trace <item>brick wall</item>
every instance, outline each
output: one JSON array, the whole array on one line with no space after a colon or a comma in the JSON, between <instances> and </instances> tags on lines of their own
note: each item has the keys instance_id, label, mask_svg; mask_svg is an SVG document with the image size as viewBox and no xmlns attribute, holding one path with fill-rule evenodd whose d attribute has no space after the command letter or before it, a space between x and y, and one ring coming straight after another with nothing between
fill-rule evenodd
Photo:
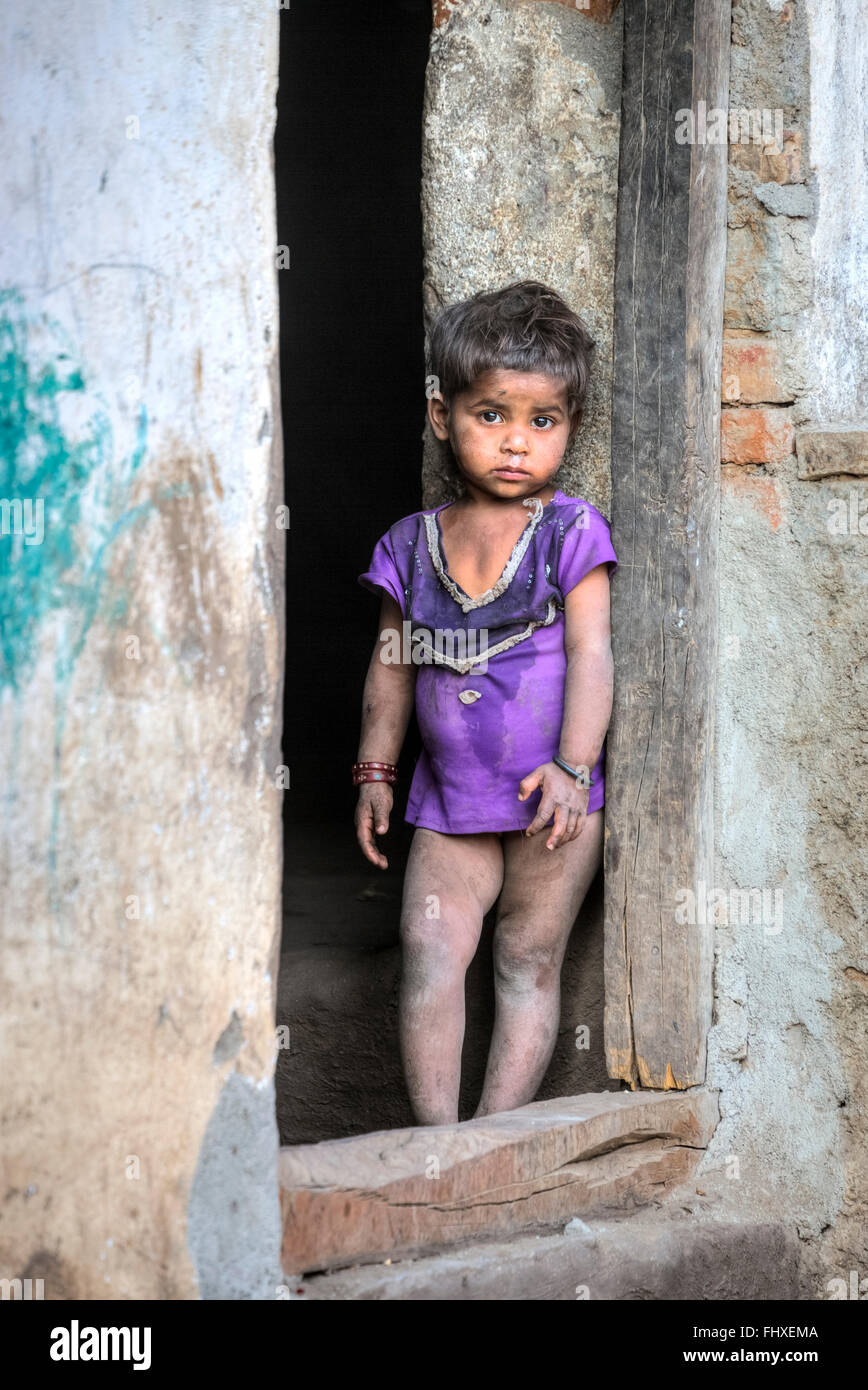
<instances>
[{"instance_id":1,"label":"brick wall","mask_svg":"<svg viewBox=\"0 0 868 1390\"><path fill-rule=\"evenodd\" d=\"M800 110L787 83L779 80L795 43L792 2L761 12L755 4L734 0L732 27L732 88L729 112L729 216L721 396L721 465L776 466L792 457L796 443L792 405L804 389L799 342L793 331L793 314L805 306L811 268L806 234L814 203L806 183Z\"/></svg>"}]
</instances>

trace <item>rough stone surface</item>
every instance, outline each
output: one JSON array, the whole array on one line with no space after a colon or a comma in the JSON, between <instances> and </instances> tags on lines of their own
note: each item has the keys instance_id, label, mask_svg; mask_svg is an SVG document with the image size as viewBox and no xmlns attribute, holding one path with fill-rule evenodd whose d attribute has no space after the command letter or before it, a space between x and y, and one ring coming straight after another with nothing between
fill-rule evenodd
<instances>
[{"instance_id":1,"label":"rough stone surface","mask_svg":"<svg viewBox=\"0 0 868 1390\"><path fill-rule=\"evenodd\" d=\"M605 23L610 21L619 4L619 0L535 0L536 3L551 3L565 5L584 17ZM433 21L436 27L447 21L453 12L467 0L433 0Z\"/></svg>"},{"instance_id":2,"label":"rough stone surface","mask_svg":"<svg viewBox=\"0 0 868 1390\"><path fill-rule=\"evenodd\" d=\"M283 660L281 534L273 525L279 420L276 390L277 307L271 141L277 73L278 9L243 0L196 7L145 0L135 7L9 1L0 20L6 125L2 386L9 409L0 470L0 499L44 499L44 537L0 536L0 747L4 771L2 997L4 1073L0 1269L40 1271L47 1299L184 1299L231 1288L233 1297L260 1297L275 1267L279 1238L275 1125L269 1117L274 1060L273 1005L281 857L280 798L275 789ZM231 1274L213 1262L243 1237Z\"/></svg>"},{"instance_id":3,"label":"rough stone surface","mask_svg":"<svg viewBox=\"0 0 868 1390\"><path fill-rule=\"evenodd\" d=\"M733 5L730 77L730 111L748 114L751 137L756 127L774 138L730 144L730 163L725 328L746 329L774 335L780 364L784 364L787 394L797 398L807 389L807 348L802 320L814 293L810 248L813 222L806 217L775 217L759 202L754 191L759 184L806 185L809 196L813 193L807 162L811 115L808 22L804 5L771 7L766 0L740 0Z\"/></svg>"},{"instance_id":4,"label":"rough stone surface","mask_svg":"<svg viewBox=\"0 0 868 1390\"><path fill-rule=\"evenodd\" d=\"M743 170L759 178L761 182L775 182L781 184L799 183L803 180L802 165L802 131L784 131L781 147L774 140L767 144L749 142L745 143L733 143L730 148L730 162L734 169Z\"/></svg>"},{"instance_id":5,"label":"rough stone surface","mask_svg":"<svg viewBox=\"0 0 868 1390\"><path fill-rule=\"evenodd\" d=\"M725 327L783 334L794 329L796 315L809 308L813 292L810 271L810 226L801 220L771 217L754 204L753 208L741 206L730 208L727 248Z\"/></svg>"},{"instance_id":6,"label":"rough stone surface","mask_svg":"<svg viewBox=\"0 0 868 1390\"><path fill-rule=\"evenodd\" d=\"M776 216L803 217L811 217L815 210L813 196L805 186L800 184L783 185L777 182L768 182L754 187L754 194L768 211Z\"/></svg>"},{"instance_id":7,"label":"rough stone surface","mask_svg":"<svg viewBox=\"0 0 868 1390\"><path fill-rule=\"evenodd\" d=\"M799 464L799 478L805 480L840 474L868 477L868 429L851 429L842 431L828 430L815 431L803 430L798 432L796 441Z\"/></svg>"},{"instance_id":8,"label":"rough stone surface","mask_svg":"<svg viewBox=\"0 0 868 1390\"><path fill-rule=\"evenodd\" d=\"M556 480L566 493L584 496L607 514L610 495L609 472L613 287L620 95L621 10L608 25L589 23L584 16L563 6L518 0L463 0L446 24L433 32L427 81L423 149L423 206L425 229L425 301L428 326L442 307L477 292L527 277L550 283L586 321L598 345L584 420ZM461 492L450 451L435 440L426 426L423 505L432 506Z\"/></svg>"}]
</instances>

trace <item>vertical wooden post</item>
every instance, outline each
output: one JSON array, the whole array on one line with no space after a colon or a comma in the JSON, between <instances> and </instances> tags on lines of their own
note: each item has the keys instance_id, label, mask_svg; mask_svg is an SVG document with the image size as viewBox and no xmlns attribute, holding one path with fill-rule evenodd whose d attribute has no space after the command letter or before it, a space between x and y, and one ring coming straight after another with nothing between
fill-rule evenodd
<instances>
[{"instance_id":1,"label":"vertical wooden post","mask_svg":"<svg viewBox=\"0 0 868 1390\"><path fill-rule=\"evenodd\" d=\"M612 462L614 542L621 564L613 582L613 634L616 676L615 708L608 743L606 824L605 1033L608 1072L635 1087L682 1088L703 1082L712 1002L712 927L706 920L705 893L712 883L712 747L717 634L716 542L719 510L719 415L726 224L727 122L713 114L727 109L731 0L626 0L617 240ZM683 112L693 111L693 140L681 142L689 123Z\"/></svg>"}]
</instances>

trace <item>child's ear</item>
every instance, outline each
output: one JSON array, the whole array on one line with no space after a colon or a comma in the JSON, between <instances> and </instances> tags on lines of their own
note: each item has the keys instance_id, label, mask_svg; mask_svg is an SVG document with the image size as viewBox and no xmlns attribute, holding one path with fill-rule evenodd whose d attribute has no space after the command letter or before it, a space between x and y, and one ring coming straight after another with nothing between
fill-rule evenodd
<instances>
[{"instance_id":1,"label":"child's ear","mask_svg":"<svg viewBox=\"0 0 868 1390\"><path fill-rule=\"evenodd\" d=\"M443 442L449 438L449 409L441 397L429 397L427 403L427 411L429 420L436 437Z\"/></svg>"}]
</instances>

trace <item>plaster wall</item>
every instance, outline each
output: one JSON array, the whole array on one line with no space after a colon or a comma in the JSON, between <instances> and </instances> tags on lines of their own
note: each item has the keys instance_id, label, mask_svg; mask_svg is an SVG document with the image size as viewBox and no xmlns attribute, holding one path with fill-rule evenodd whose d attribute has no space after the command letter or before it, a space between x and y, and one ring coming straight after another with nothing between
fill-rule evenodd
<instances>
[{"instance_id":1,"label":"plaster wall","mask_svg":"<svg viewBox=\"0 0 868 1390\"><path fill-rule=\"evenodd\" d=\"M619 131L622 12L602 6L601 17L538 0L462 0L433 32L427 76L423 148L424 300L428 328L441 309L482 289L495 289L520 278L550 283L586 321L597 344L583 422L555 481L569 495L583 496L608 516L614 255ZM422 505L429 507L459 494L461 486L447 446L441 446L426 425Z\"/></svg>"},{"instance_id":2,"label":"plaster wall","mask_svg":"<svg viewBox=\"0 0 868 1390\"><path fill-rule=\"evenodd\" d=\"M777 110L802 159L771 176L742 151L731 154L726 322L728 330L777 355L777 377L772 389L749 398L748 419L773 416L792 426L791 443L777 457L756 447L744 463L724 463L720 547L720 648L716 750L717 882L730 904L717 928L715 1023L710 1036L708 1081L720 1088L722 1119L704 1162L705 1176L718 1172L724 1202L734 1214L763 1210L795 1229L803 1244L804 1298L829 1298L854 1269L868 1275L866 1228L865 908L868 885L863 812L866 794L868 534L832 527L837 502L855 493L866 511L865 482L841 472L815 481L799 477L798 441L801 430L866 428L864 376L867 362L865 122L868 6L863 2L735 0L730 98L734 107ZM755 890L752 908L732 910L733 890Z\"/></svg>"},{"instance_id":3,"label":"plaster wall","mask_svg":"<svg viewBox=\"0 0 868 1390\"><path fill-rule=\"evenodd\" d=\"M0 19L0 59L5 77L3 192L6 222L0 277L4 414L0 501L7 502L0 539L0 756L4 769L2 850L3 1145L0 1273L45 1279L45 1298L272 1297L279 1278L273 1008L281 857L278 714L282 680L282 533L275 525L279 430L274 202L270 149L277 75L278 7L238 0L191 7L176 0L136 4L9 0Z\"/></svg>"}]
</instances>

